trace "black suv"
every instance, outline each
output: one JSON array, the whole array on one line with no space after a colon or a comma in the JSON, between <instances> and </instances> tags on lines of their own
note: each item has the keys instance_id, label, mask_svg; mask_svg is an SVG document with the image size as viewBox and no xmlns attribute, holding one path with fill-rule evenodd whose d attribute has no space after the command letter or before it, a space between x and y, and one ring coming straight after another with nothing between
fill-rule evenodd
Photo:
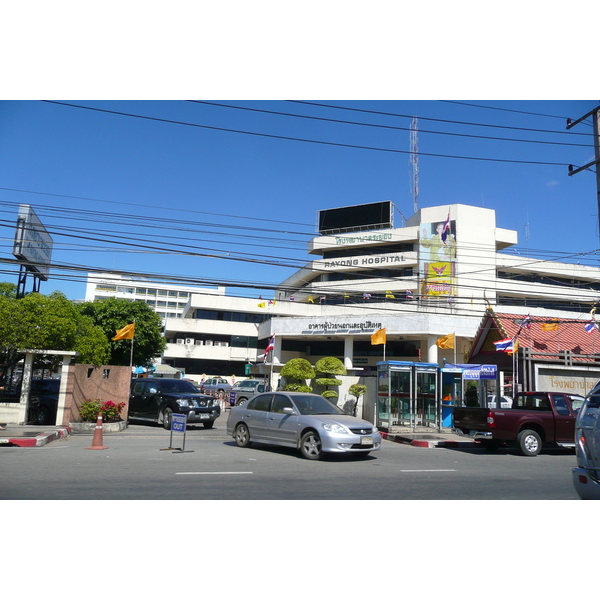
<instances>
[{"instance_id":1,"label":"black suv","mask_svg":"<svg viewBox=\"0 0 600 600\"><path fill-rule=\"evenodd\" d=\"M217 399L198 392L197 388L189 381L179 379L141 378L132 380L129 404L129 418L153 421L163 425L165 429L171 430L172 413L187 415L187 423L202 423L205 428L211 428L216 420L220 415L221 410Z\"/></svg>"}]
</instances>

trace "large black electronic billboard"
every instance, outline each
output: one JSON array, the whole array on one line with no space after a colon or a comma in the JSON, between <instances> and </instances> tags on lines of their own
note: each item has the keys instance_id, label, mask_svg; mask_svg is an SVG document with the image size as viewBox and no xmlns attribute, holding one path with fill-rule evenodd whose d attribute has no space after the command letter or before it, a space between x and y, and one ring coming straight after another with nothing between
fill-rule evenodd
<instances>
[{"instance_id":1,"label":"large black electronic billboard","mask_svg":"<svg viewBox=\"0 0 600 600\"><path fill-rule=\"evenodd\" d=\"M393 222L392 201L378 202L318 211L318 232L325 235L335 233L388 228L393 227Z\"/></svg>"}]
</instances>

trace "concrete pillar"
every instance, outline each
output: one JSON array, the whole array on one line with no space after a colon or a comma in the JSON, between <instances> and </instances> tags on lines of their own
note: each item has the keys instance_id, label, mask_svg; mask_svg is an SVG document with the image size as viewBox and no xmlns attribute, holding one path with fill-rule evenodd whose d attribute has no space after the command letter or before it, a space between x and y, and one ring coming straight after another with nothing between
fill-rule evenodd
<instances>
[{"instance_id":1,"label":"concrete pillar","mask_svg":"<svg viewBox=\"0 0 600 600\"><path fill-rule=\"evenodd\" d=\"M27 351L24 362L19 410L17 419L17 423L22 425L26 423L28 403L31 384L32 373L32 369L34 354Z\"/></svg>"},{"instance_id":2,"label":"concrete pillar","mask_svg":"<svg viewBox=\"0 0 600 600\"><path fill-rule=\"evenodd\" d=\"M274 348L272 352L272 360L273 364L281 364L279 357L281 356L282 346L282 337L276 335L274 342Z\"/></svg>"},{"instance_id":3,"label":"concrete pillar","mask_svg":"<svg viewBox=\"0 0 600 600\"><path fill-rule=\"evenodd\" d=\"M438 346L435 344L439 336L435 335L428 335L427 340L428 347L427 354L426 362L438 364Z\"/></svg>"},{"instance_id":4,"label":"concrete pillar","mask_svg":"<svg viewBox=\"0 0 600 600\"><path fill-rule=\"evenodd\" d=\"M66 399L66 394L68 379L70 360L71 362L71 356L65 355L62 357L61 378L58 401L56 420L55 425L59 426L68 424L69 423L62 423L65 415Z\"/></svg>"},{"instance_id":5,"label":"concrete pillar","mask_svg":"<svg viewBox=\"0 0 600 600\"><path fill-rule=\"evenodd\" d=\"M354 340L353 336L346 336L344 339L344 366L348 369L353 369L353 340Z\"/></svg>"}]
</instances>

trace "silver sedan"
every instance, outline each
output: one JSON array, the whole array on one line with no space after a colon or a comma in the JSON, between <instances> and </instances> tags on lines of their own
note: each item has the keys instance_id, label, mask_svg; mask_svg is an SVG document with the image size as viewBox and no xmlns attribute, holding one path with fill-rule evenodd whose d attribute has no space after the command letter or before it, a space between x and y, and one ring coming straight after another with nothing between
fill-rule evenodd
<instances>
[{"instance_id":1,"label":"silver sedan","mask_svg":"<svg viewBox=\"0 0 600 600\"><path fill-rule=\"evenodd\" d=\"M370 422L345 414L337 407L320 395L296 392L266 392L256 396L249 401L239 406L232 407L227 420L227 433L233 436L238 446L247 447L253 442L285 446L299 449L305 458L315 460L321 459L324 453L355 453L365 457L369 452L381 449L381 435L376 427Z\"/></svg>"}]
</instances>

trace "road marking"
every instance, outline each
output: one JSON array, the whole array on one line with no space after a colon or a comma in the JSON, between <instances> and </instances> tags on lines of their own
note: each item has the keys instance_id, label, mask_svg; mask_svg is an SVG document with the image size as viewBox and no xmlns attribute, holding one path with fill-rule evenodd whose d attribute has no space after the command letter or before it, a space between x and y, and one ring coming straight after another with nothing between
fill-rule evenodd
<instances>
[{"instance_id":1,"label":"road marking","mask_svg":"<svg viewBox=\"0 0 600 600\"><path fill-rule=\"evenodd\" d=\"M456 469L430 469L428 470L400 470L400 472L456 472Z\"/></svg>"},{"instance_id":2,"label":"road marking","mask_svg":"<svg viewBox=\"0 0 600 600\"><path fill-rule=\"evenodd\" d=\"M234 475L253 474L253 472L178 472L180 473L176 473L176 475Z\"/></svg>"}]
</instances>

